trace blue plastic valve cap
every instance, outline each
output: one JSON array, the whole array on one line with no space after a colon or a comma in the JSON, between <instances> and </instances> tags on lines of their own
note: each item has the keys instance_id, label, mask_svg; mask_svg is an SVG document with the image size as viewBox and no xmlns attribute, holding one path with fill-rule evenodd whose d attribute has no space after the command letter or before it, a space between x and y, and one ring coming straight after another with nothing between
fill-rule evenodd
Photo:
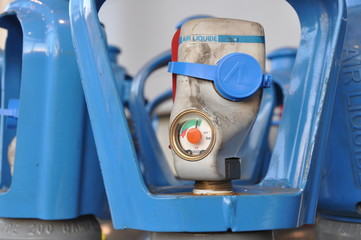
<instances>
[{"instance_id":1,"label":"blue plastic valve cap","mask_svg":"<svg viewBox=\"0 0 361 240\"><path fill-rule=\"evenodd\" d=\"M170 62L169 65L168 71L172 73L213 81L219 94L225 98L232 101L240 101L251 96L261 87L267 88L272 86L272 76L267 74L263 74L261 66L255 58L245 53L233 53L225 56L215 65L211 65L185 62Z\"/></svg>"},{"instance_id":2,"label":"blue plastic valve cap","mask_svg":"<svg viewBox=\"0 0 361 240\"><path fill-rule=\"evenodd\" d=\"M232 53L222 58L217 64L217 70L216 77L214 81L215 86L217 90L220 94L228 99L235 101L238 101L248 97L255 93L261 86L263 82L263 75L261 67L257 60L251 56L247 54L239 53Z\"/></svg>"}]
</instances>

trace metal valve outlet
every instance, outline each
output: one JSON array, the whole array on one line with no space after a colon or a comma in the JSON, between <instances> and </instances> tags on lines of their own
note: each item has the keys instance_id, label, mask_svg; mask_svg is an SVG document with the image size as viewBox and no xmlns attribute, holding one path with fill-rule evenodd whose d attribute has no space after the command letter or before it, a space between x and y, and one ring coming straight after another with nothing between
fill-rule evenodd
<instances>
[{"instance_id":1,"label":"metal valve outlet","mask_svg":"<svg viewBox=\"0 0 361 240\"><path fill-rule=\"evenodd\" d=\"M176 92L170 122L170 142L177 175L180 179L196 180L194 194L225 194L232 191L230 180L240 178L240 159L236 158L236 154L251 128L259 109L262 93L262 87L270 86L271 77L264 74L265 51L263 27L258 23L240 20L228 19L207 18L191 20L183 25L180 32L177 61L169 63L169 71L177 75L176 80Z\"/></svg>"}]
</instances>

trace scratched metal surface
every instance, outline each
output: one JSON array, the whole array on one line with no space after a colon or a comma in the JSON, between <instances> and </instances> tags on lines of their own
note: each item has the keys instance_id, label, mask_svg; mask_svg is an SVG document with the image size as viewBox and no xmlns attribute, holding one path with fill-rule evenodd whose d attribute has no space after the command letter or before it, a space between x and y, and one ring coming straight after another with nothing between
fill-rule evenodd
<instances>
[{"instance_id":1,"label":"scratched metal surface","mask_svg":"<svg viewBox=\"0 0 361 240\"><path fill-rule=\"evenodd\" d=\"M334 107L332 115L331 130L327 142L326 156L322 176L319 200L319 212L326 218L355 222L361 223L361 135L361 50L361 32L359 25L361 18L361 0L347 0L347 26L340 65L339 81L334 101Z\"/></svg>"}]
</instances>

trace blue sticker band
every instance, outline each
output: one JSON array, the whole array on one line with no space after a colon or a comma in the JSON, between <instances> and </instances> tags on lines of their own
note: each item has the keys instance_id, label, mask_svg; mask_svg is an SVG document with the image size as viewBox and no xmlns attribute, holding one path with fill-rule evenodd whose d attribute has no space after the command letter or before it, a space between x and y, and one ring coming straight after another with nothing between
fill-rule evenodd
<instances>
[{"instance_id":1,"label":"blue sticker band","mask_svg":"<svg viewBox=\"0 0 361 240\"><path fill-rule=\"evenodd\" d=\"M218 42L222 42L222 43L226 42L243 43L265 43L265 39L264 36L248 36L230 35L219 35L218 38Z\"/></svg>"},{"instance_id":2,"label":"blue sticker band","mask_svg":"<svg viewBox=\"0 0 361 240\"><path fill-rule=\"evenodd\" d=\"M265 39L264 36L255 36L235 35L187 35L183 36L180 36L180 44L184 43L185 42L210 42L229 43L265 43Z\"/></svg>"}]
</instances>

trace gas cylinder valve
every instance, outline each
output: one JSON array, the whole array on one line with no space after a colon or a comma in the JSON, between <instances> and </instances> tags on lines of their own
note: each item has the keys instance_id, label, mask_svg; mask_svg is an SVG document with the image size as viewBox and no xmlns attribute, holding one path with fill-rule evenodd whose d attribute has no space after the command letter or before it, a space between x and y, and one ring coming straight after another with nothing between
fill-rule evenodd
<instances>
[{"instance_id":1,"label":"gas cylinder valve","mask_svg":"<svg viewBox=\"0 0 361 240\"><path fill-rule=\"evenodd\" d=\"M263 88L271 86L272 79L270 75L264 74L265 49L264 44L264 31L260 24L243 20L212 18L189 20L182 27L179 33L177 48L172 50L173 54L177 55L177 59L169 63L169 72L176 74L176 92L170 122L170 141L176 172L179 178L196 181L193 194L227 194L232 193L231 180L240 178L240 160L236 156L237 152L248 133L257 115L260 104Z\"/></svg>"}]
</instances>

